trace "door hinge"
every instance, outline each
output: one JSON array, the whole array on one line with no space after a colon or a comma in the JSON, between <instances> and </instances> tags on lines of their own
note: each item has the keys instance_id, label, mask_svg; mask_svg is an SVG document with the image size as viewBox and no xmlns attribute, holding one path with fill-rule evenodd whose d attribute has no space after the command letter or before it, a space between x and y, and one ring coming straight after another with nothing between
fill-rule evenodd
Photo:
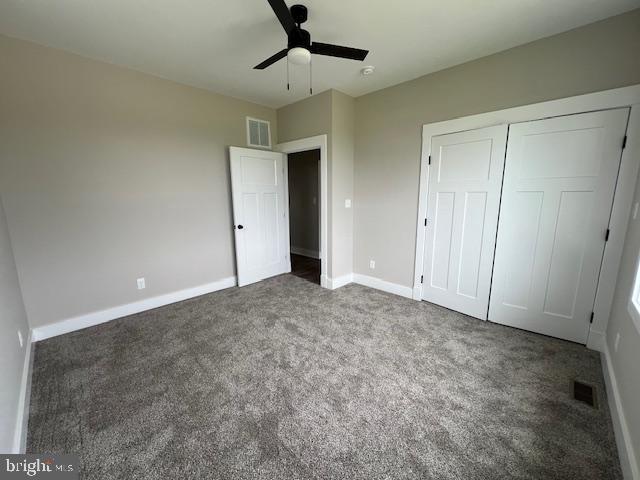
<instances>
[{"instance_id":1,"label":"door hinge","mask_svg":"<svg viewBox=\"0 0 640 480\"><path fill-rule=\"evenodd\" d=\"M610 229L607 229L605 235L605 241L606 243L609 239L610 233Z\"/></svg>"},{"instance_id":2,"label":"door hinge","mask_svg":"<svg viewBox=\"0 0 640 480\"><path fill-rule=\"evenodd\" d=\"M627 135L625 135L623 139L622 146L623 151L626 147L627 141Z\"/></svg>"},{"instance_id":3,"label":"door hinge","mask_svg":"<svg viewBox=\"0 0 640 480\"><path fill-rule=\"evenodd\" d=\"M590 318L590 322L588 323L592 324L594 319L594 313L592 310Z\"/></svg>"},{"instance_id":4,"label":"door hinge","mask_svg":"<svg viewBox=\"0 0 640 480\"><path fill-rule=\"evenodd\" d=\"M428 158L428 165L431 165L431 155L429 155Z\"/></svg>"},{"instance_id":5,"label":"door hinge","mask_svg":"<svg viewBox=\"0 0 640 480\"><path fill-rule=\"evenodd\" d=\"M424 280L424 276L422 275L421 274L421 279L420 280L421 284L422 284Z\"/></svg>"}]
</instances>

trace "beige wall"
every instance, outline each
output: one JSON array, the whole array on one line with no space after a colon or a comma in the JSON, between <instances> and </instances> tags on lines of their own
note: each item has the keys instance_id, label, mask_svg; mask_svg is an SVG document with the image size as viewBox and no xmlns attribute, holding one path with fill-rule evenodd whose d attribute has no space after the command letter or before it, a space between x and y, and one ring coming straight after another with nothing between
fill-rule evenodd
<instances>
[{"instance_id":1,"label":"beige wall","mask_svg":"<svg viewBox=\"0 0 640 480\"><path fill-rule=\"evenodd\" d=\"M15 430L18 428L17 421L18 410L23 407L19 403L20 388L26 353L29 328L21 294L15 262L1 198L0 201L0 366L0 452L7 453L13 451ZM17 331L22 333L24 340L24 346L20 347Z\"/></svg>"},{"instance_id":2,"label":"beige wall","mask_svg":"<svg viewBox=\"0 0 640 480\"><path fill-rule=\"evenodd\" d=\"M629 228L627 232L620 271L617 279L615 296L607 330L607 345L615 373L623 409L631 436L637 461L640 461L640 334L628 312L627 307L633 286L637 263L640 256L640 218L630 221ZM634 202L640 202L640 182L636 190ZM615 349L615 339L619 333L620 339L617 351Z\"/></svg>"},{"instance_id":3,"label":"beige wall","mask_svg":"<svg viewBox=\"0 0 640 480\"><path fill-rule=\"evenodd\" d=\"M353 243L354 161L355 111L355 99L345 94L332 90L332 161L330 165L331 191L332 204L331 208L332 222L332 275L334 279L353 273ZM345 208L346 199L351 200L351 208Z\"/></svg>"},{"instance_id":4,"label":"beige wall","mask_svg":"<svg viewBox=\"0 0 640 480\"><path fill-rule=\"evenodd\" d=\"M277 110L278 136L278 143L281 143L313 136L326 134L330 136L331 132L332 90L325 91L297 102L283 107ZM328 146L330 150L330 142L328 139Z\"/></svg>"},{"instance_id":5,"label":"beige wall","mask_svg":"<svg viewBox=\"0 0 640 480\"><path fill-rule=\"evenodd\" d=\"M274 110L26 42L0 36L0 184L27 311L32 327L178 290L197 286L235 275L227 145L246 145L245 115L271 120L274 140L277 134L276 114ZM136 278L144 276L147 281L147 290L136 290Z\"/></svg>"},{"instance_id":6,"label":"beige wall","mask_svg":"<svg viewBox=\"0 0 640 480\"><path fill-rule=\"evenodd\" d=\"M328 277L334 279L353 272L353 208L345 208L345 199L353 200L353 184L355 100L351 97L335 90L329 90L287 106L278 109L278 143L324 134L327 135L328 150L327 154L328 170L328 227L329 233L328 244Z\"/></svg>"},{"instance_id":7,"label":"beige wall","mask_svg":"<svg viewBox=\"0 0 640 480\"><path fill-rule=\"evenodd\" d=\"M290 154L288 156L289 215L290 223L290 244L293 249L297 248L318 255L319 251L319 210L320 206L319 183L320 150L317 149Z\"/></svg>"},{"instance_id":8,"label":"beige wall","mask_svg":"<svg viewBox=\"0 0 640 480\"><path fill-rule=\"evenodd\" d=\"M355 250L354 271L406 286L412 286L418 199L421 125L467 115L640 83L640 9L629 13L458 66L361 97L356 99L355 169ZM376 259L376 271L369 270L369 259Z\"/></svg>"}]
</instances>

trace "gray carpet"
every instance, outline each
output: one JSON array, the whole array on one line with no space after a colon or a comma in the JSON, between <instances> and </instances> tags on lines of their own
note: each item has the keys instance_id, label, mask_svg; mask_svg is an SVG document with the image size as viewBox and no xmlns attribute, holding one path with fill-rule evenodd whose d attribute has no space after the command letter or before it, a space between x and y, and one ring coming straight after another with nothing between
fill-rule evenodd
<instances>
[{"instance_id":1,"label":"gray carpet","mask_svg":"<svg viewBox=\"0 0 640 480\"><path fill-rule=\"evenodd\" d=\"M621 479L598 354L574 344L476 320L427 303L409 300L357 285L330 291L289 274L246 287L229 289L37 343L35 354L28 446L30 452L80 453L84 479L581 479ZM571 381L576 377L598 385L600 410L571 399Z\"/></svg>"}]
</instances>

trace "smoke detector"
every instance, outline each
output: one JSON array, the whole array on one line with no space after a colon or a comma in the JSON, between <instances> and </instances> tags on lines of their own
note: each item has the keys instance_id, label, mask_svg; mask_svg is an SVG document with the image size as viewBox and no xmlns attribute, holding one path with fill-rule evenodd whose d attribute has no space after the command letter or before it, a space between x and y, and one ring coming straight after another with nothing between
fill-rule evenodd
<instances>
[{"instance_id":1,"label":"smoke detector","mask_svg":"<svg viewBox=\"0 0 640 480\"><path fill-rule=\"evenodd\" d=\"M373 66L367 66L361 69L361 73L363 76L367 76L373 74L375 69L375 67Z\"/></svg>"}]
</instances>

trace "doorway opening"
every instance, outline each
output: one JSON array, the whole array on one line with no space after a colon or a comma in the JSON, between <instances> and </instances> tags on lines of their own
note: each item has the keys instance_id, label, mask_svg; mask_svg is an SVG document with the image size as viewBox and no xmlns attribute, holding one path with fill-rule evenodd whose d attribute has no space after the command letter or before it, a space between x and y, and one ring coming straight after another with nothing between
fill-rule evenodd
<instances>
[{"instance_id":1,"label":"doorway opening","mask_svg":"<svg viewBox=\"0 0 640 480\"><path fill-rule=\"evenodd\" d=\"M321 153L320 149L316 148L288 154L287 162L288 168L289 225L291 264L291 273L312 283L321 284L321 238L320 234L321 202Z\"/></svg>"},{"instance_id":2,"label":"doorway opening","mask_svg":"<svg viewBox=\"0 0 640 480\"><path fill-rule=\"evenodd\" d=\"M319 175L319 189L317 200L319 207L319 242L318 255L320 259L320 285L324 288L330 288L329 273L329 266L331 262L331 250L329 247L329 234L331 230L328 219L328 169L327 146L327 134L308 137L281 143L276 146L276 150L284 154L285 166L285 172L288 172L289 155L301 152L305 152L313 150L319 151L320 160ZM285 173L285 188L287 196L289 192L288 177L288 173ZM289 206L289 201L287 200L287 209Z\"/></svg>"}]
</instances>

